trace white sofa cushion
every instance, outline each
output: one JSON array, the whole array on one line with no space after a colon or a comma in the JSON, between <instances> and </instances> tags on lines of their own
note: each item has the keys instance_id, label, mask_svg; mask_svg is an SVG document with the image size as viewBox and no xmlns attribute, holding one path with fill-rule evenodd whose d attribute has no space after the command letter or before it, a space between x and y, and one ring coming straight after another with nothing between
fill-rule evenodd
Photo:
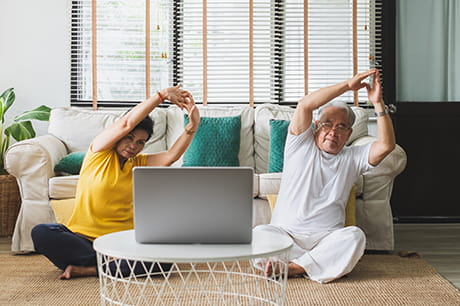
<instances>
[{"instance_id":1,"label":"white sofa cushion","mask_svg":"<svg viewBox=\"0 0 460 306\"><path fill-rule=\"evenodd\" d=\"M76 186L78 181L79 175L73 175L69 176L59 176L53 177L49 179L49 197L52 199L61 199L74 198L76 191Z\"/></svg>"},{"instance_id":2,"label":"white sofa cushion","mask_svg":"<svg viewBox=\"0 0 460 306\"><path fill-rule=\"evenodd\" d=\"M59 107L51 110L48 132L61 140L66 146L69 152L82 151L86 151L92 139L106 127L113 123L119 116L115 113L110 113L99 111L78 109L70 107Z\"/></svg>"},{"instance_id":3,"label":"white sofa cushion","mask_svg":"<svg viewBox=\"0 0 460 306\"><path fill-rule=\"evenodd\" d=\"M258 197L259 193L259 176L258 174L254 174L253 183L253 198L254 198Z\"/></svg>"},{"instance_id":4,"label":"white sofa cushion","mask_svg":"<svg viewBox=\"0 0 460 306\"><path fill-rule=\"evenodd\" d=\"M79 175L73 175L69 176L58 176L50 178L49 183L49 197L52 199L62 199L73 198L75 197L76 187L78 181ZM254 173L253 186L253 198L256 198L259 194L259 175Z\"/></svg>"},{"instance_id":5,"label":"white sofa cushion","mask_svg":"<svg viewBox=\"0 0 460 306\"><path fill-rule=\"evenodd\" d=\"M153 133L151 137L147 142L142 152L143 153L154 153L164 151L167 149L166 140L167 118L166 114L167 112L165 108L161 108L157 107L150 115L154 123Z\"/></svg>"},{"instance_id":6,"label":"white sofa cushion","mask_svg":"<svg viewBox=\"0 0 460 306\"><path fill-rule=\"evenodd\" d=\"M281 172L276 172L278 173L267 173L259 174L259 197L265 199L267 199L267 195L269 195L278 194L280 186L282 174Z\"/></svg>"},{"instance_id":7,"label":"white sofa cushion","mask_svg":"<svg viewBox=\"0 0 460 306\"><path fill-rule=\"evenodd\" d=\"M254 167L253 129L254 111L250 106L206 106L198 105L201 117L228 117L241 116L240 147L238 157L240 166L245 166ZM166 140L167 146L169 149L184 130L184 111L180 110L177 106L172 106L168 108L167 117L167 125ZM181 166L183 162L182 156L173 166Z\"/></svg>"},{"instance_id":8,"label":"white sofa cushion","mask_svg":"<svg viewBox=\"0 0 460 306\"><path fill-rule=\"evenodd\" d=\"M104 129L110 125L123 114L125 113L127 109L121 110L96 110L67 107L58 107L51 110L48 132L56 137L66 144L69 153L79 151L86 151L92 139ZM166 110L161 108L156 108L150 115L154 123L154 132L151 138L146 144L143 152L148 153L152 153L166 150Z\"/></svg>"},{"instance_id":9,"label":"white sofa cushion","mask_svg":"<svg viewBox=\"0 0 460 306\"><path fill-rule=\"evenodd\" d=\"M254 116L255 123L254 130L254 147L255 169L256 173L266 173L268 168L269 161L270 139L270 119L284 120L291 121L295 108L289 106L285 106L273 104L264 104L259 106L255 109ZM353 106L352 109L357 117L353 126L353 131L347 144L348 145L358 138L368 134L368 113L362 108ZM314 121L317 117L317 110L313 113Z\"/></svg>"},{"instance_id":10,"label":"white sofa cushion","mask_svg":"<svg viewBox=\"0 0 460 306\"><path fill-rule=\"evenodd\" d=\"M280 171L276 173L268 173L258 174L258 197L266 199L268 195L278 194L280 186L282 174ZM355 183L356 187L355 193L356 197L362 196L363 192L363 177L364 176L360 175Z\"/></svg>"}]
</instances>

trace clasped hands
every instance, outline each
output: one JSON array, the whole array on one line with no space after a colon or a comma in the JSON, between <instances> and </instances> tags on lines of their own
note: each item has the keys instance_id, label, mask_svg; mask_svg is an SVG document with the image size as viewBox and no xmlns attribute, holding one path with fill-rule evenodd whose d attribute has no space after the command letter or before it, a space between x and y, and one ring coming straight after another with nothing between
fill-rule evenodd
<instances>
[{"instance_id":1,"label":"clasped hands","mask_svg":"<svg viewBox=\"0 0 460 306\"><path fill-rule=\"evenodd\" d=\"M375 68L374 68L367 71L357 74L348 80L348 86L351 90L355 91L365 87L367 91L369 100L373 105L383 103L382 94L379 71ZM367 82L363 82L368 76L373 76L371 84Z\"/></svg>"},{"instance_id":2,"label":"clasped hands","mask_svg":"<svg viewBox=\"0 0 460 306\"><path fill-rule=\"evenodd\" d=\"M189 122L187 125L186 130L188 134L193 134L198 128L200 121L200 114L198 109L194 101L192 94L188 91L181 89L182 85L183 84L179 84L175 86L168 88L164 90L164 97L171 102L176 105L182 110L186 110L188 114L189 118Z\"/></svg>"}]
</instances>

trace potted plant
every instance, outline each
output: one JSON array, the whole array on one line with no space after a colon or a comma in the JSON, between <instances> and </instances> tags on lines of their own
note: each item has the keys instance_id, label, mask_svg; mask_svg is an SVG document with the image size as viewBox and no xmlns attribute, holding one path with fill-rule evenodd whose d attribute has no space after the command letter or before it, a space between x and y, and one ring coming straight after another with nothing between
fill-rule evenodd
<instances>
[{"instance_id":1,"label":"potted plant","mask_svg":"<svg viewBox=\"0 0 460 306\"><path fill-rule=\"evenodd\" d=\"M17 141L19 141L35 137L35 131L30 120L35 120L48 121L50 114L50 108L44 105L30 111L27 111L15 117L10 125L5 125L5 114L15 101L15 97L14 88L9 88L0 95L0 215L1 225L0 236L6 236L11 235L15 224L20 204L20 200L19 191L16 180L13 176L8 174L4 168L4 155L10 144L11 136Z\"/></svg>"},{"instance_id":2,"label":"potted plant","mask_svg":"<svg viewBox=\"0 0 460 306\"><path fill-rule=\"evenodd\" d=\"M9 126L5 125L5 112L11 107L15 100L14 88L9 88L0 95L0 170L0 174L7 174L3 166L4 155L10 144L10 138L13 137L17 142L35 137L35 131L30 120L48 121L50 114L50 108L44 105L42 105L30 111L27 111L15 117L13 121Z\"/></svg>"}]
</instances>

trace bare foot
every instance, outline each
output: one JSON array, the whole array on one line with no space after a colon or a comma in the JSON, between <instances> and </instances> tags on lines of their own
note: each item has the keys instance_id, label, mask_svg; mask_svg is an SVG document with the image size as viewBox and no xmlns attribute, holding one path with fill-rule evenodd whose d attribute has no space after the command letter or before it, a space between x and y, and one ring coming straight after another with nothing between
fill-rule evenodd
<instances>
[{"instance_id":1,"label":"bare foot","mask_svg":"<svg viewBox=\"0 0 460 306\"><path fill-rule=\"evenodd\" d=\"M280 263L276 262L269 261L266 263L265 270L265 275L266 277L270 277L279 275L281 269L280 268ZM293 277L304 274L306 273L303 267L292 262L291 261L288 265L288 277Z\"/></svg>"},{"instance_id":2,"label":"bare foot","mask_svg":"<svg viewBox=\"0 0 460 306\"><path fill-rule=\"evenodd\" d=\"M273 262L271 261L267 261L265 268L265 276L268 277L272 277L273 271ZM277 274L275 271L275 275Z\"/></svg>"},{"instance_id":3,"label":"bare foot","mask_svg":"<svg viewBox=\"0 0 460 306\"><path fill-rule=\"evenodd\" d=\"M68 265L64 271L59 277L59 279L64 280L71 279L69 278L75 277L96 276L97 274L97 267L95 266L87 266L89 267L80 266Z\"/></svg>"},{"instance_id":4,"label":"bare foot","mask_svg":"<svg viewBox=\"0 0 460 306\"><path fill-rule=\"evenodd\" d=\"M305 274L306 272L304 268L303 267L292 262L291 261L288 265L288 277L293 277Z\"/></svg>"}]
</instances>

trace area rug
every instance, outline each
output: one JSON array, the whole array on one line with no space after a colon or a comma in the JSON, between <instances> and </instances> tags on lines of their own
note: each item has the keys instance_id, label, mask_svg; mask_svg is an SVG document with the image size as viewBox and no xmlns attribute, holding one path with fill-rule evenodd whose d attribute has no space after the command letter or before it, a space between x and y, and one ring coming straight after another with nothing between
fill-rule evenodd
<instances>
[{"instance_id":1,"label":"area rug","mask_svg":"<svg viewBox=\"0 0 460 306\"><path fill-rule=\"evenodd\" d=\"M286 298L286 305L444 305L460 305L460 291L435 271L422 257L401 257L397 255L367 254L360 261L353 272L345 277L328 284L319 284L303 278L288 279ZM56 278L61 272L40 255L18 255L0 254L0 305L100 305L99 288L99 281L96 277L86 278L79 278L63 281Z\"/></svg>"}]
</instances>

